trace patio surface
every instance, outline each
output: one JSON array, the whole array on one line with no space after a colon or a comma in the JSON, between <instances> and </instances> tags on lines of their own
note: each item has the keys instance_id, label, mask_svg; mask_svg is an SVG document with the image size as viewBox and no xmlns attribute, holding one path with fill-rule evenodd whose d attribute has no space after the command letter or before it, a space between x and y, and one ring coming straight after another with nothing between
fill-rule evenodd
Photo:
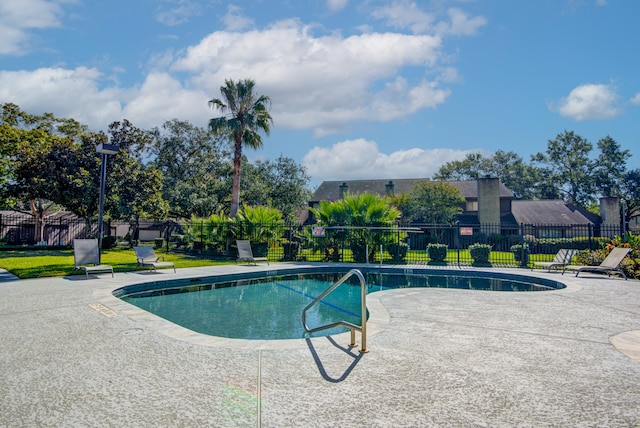
<instances>
[{"instance_id":1,"label":"patio surface","mask_svg":"<svg viewBox=\"0 0 640 428\"><path fill-rule=\"evenodd\" d=\"M382 291L368 295L370 316L367 354L348 347L348 334L325 338L262 342L228 340L192 333L113 298L110 291L125 284L154 280L213 275L219 273L278 269L292 264L273 264L263 267L236 265L171 271L101 274L86 280L83 275L32 280L0 280L0 426L181 427L560 427L640 427L640 281L586 274L582 277L516 269L498 269L560 280L568 286L563 290L525 293L421 288Z\"/></svg>"}]
</instances>

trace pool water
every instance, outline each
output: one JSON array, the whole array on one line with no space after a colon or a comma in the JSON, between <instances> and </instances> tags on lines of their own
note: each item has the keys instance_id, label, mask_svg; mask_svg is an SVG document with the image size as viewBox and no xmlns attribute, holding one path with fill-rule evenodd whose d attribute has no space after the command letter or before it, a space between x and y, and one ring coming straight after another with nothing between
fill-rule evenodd
<instances>
[{"instance_id":1,"label":"pool water","mask_svg":"<svg viewBox=\"0 0 640 428\"><path fill-rule=\"evenodd\" d=\"M154 288L138 290L134 287L117 290L114 294L127 302L181 326L199 333L215 336L242 339L292 339L312 336L304 331L301 321L302 310L313 300L341 277L343 273L318 273L275 276L219 282L195 281L194 285L166 282ZM538 291L554 289L554 286L534 284L527 281L463 276L434 275L375 274L366 274L368 293L391 288L420 287L454 288L499 291ZM307 312L306 324L311 328L342 320L361 325L360 283L353 276ZM338 327L313 334L323 336L345 332L346 328Z\"/></svg>"},{"instance_id":2,"label":"pool water","mask_svg":"<svg viewBox=\"0 0 640 428\"><path fill-rule=\"evenodd\" d=\"M263 280L258 279L173 288L129 294L122 297L123 300L177 324L200 333L221 337L251 339L280 339L301 338L306 335L301 323L302 309L332 284L326 280L315 278L280 277ZM324 325L341 319L360 325L360 286L344 284L330 294L320 303L307 312L307 325L312 326ZM346 328L334 328L315 335L325 335L343 332Z\"/></svg>"}]
</instances>

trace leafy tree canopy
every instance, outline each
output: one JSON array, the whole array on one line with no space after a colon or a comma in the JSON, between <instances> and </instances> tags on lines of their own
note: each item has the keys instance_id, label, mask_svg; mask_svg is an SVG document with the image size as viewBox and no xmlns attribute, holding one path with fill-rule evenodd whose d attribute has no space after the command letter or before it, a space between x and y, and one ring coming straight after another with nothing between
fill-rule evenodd
<instances>
[{"instance_id":1,"label":"leafy tree canopy","mask_svg":"<svg viewBox=\"0 0 640 428\"><path fill-rule=\"evenodd\" d=\"M168 201L173 216L187 218L194 215L198 217L208 217L215 213L224 211L228 206L230 200L232 169L230 154L225 138L185 121L175 119L165 123L160 130L154 130L154 144L152 152L155 156L154 164L163 174L163 197Z\"/></svg>"},{"instance_id":2,"label":"leafy tree canopy","mask_svg":"<svg viewBox=\"0 0 640 428\"><path fill-rule=\"evenodd\" d=\"M416 185L411 194L412 198L409 204L408 216L412 221L416 222L432 224L443 224L452 223L456 215L461 213L466 200L457 187L449 183L425 181Z\"/></svg>"}]
</instances>

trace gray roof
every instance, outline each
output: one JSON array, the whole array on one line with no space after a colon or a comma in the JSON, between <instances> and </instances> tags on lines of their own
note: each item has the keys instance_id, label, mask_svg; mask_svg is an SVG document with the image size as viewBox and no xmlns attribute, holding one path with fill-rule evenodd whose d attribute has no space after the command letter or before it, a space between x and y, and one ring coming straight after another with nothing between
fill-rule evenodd
<instances>
[{"instance_id":1,"label":"gray roof","mask_svg":"<svg viewBox=\"0 0 640 428\"><path fill-rule=\"evenodd\" d=\"M518 223L533 224L567 225L582 224L596 224L600 222L599 217L595 214L566 203L561 200L514 200L512 203L512 214Z\"/></svg>"},{"instance_id":2,"label":"gray roof","mask_svg":"<svg viewBox=\"0 0 640 428\"><path fill-rule=\"evenodd\" d=\"M386 185L392 182L394 189L394 194L399 195L403 193L410 194L415 185L424 182L429 182L429 178L417 178L413 179L383 179L361 180L329 181L323 181L321 185L317 188L311 198L310 202L316 202L324 200L329 201L334 201L340 199L340 186L344 184L348 186L347 191L351 193L363 193L367 192L382 195L386 194ZM467 181L444 181L458 188L463 196L468 199L475 199L478 197L477 190L477 181L473 180ZM500 182L500 198L513 198L513 193Z\"/></svg>"}]
</instances>

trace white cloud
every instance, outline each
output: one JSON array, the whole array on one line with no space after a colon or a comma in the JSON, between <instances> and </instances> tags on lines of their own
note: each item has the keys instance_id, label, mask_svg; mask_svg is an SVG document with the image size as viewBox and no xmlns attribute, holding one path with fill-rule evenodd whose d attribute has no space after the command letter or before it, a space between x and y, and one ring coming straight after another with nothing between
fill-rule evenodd
<instances>
[{"instance_id":1,"label":"white cloud","mask_svg":"<svg viewBox=\"0 0 640 428\"><path fill-rule=\"evenodd\" d=\"M222 19L223 23L225 24L225 28L229 31L238 31L252 26L254 22L252 19L246 17L242 12L242 8L232 5L228 5L226 15Z\"/></svg>"},{"instance_id":2,"label":"white cloud","mask_svg":"<svg viewBox=\"0 0 640 428\"><path fill-rule=\"evenodd\" d=\"M315 147L304 156L302 164L306 166L309 174L316 180L364 179L379 178L431 178L445 162L464 159L470 151L455 150L442 148L428 150L416 148L405 150L400 150L387 154L381 153L375 142L363 139L357 139L336 143L331 148Z\"/></svg>"},{"instance_id":3,"label":"white cloud","mask_svg":"<svg viewBox=\"0 0 640 428\"><path fill-rule=\"evenodd\" d=\"M40 0L0 0L0 55L16 55L23 54L24 50L28 50L28 43L31 38L30 31L36 29L56 28L61 26L60 17L62 14L61 3L70 3L73 1L67 0L54 1Z\"/></svg>"},{"instance_id":4,"label":"white cloud","mask_svg":"<svg viewBox=\"0 0 640 428\"><path fill-rule=\"evenodd\" d=\"M404 29L410 29L414 34L424 33L432 28L435 17L423 11L413 2L405 0L395 1L389 5L373 9L372 14L373 18L386 20L387 24L393 28Z\"/></svg>"},{"instance_id":5,"label":"white cloud","mask_svg":"<svg viewBox=\"0 0 640 428\"><path fill-rule=\"evenodd\" d=\"M640 105L640 93L637 93L630 101L630 103L636 105Z\"/></svg>"},{"instance_id":6,"label":"white cloud","mask_svg":"<svg viewBox=\"0 0 640 428\"><path fill-rule=\"evenodd\" d=\"M185 119L199 126L206 126L208 120L213 114L207 103L211 97L207 97L205 93L199 90L190 90L183 87L180 81L166 73L151 73L140 88L135 90L131 99L122 112L122 116L130 119L135 118L132 122L137 126L143 128L149 128L160 125L166 121L174 118Z\"/></svg>"},{"instance_id":7,"label":"white cloud","mask_svg":"<svg viewBox=\"0 0 640 428\"><path fill-rule=\"evenodd\" d=\"M409 29L415 34L419 34L432 33L440 35L474 35L480 27L486 25L487 21L483 16L470 17L464 12L457 8L452 8L447 11L447 19L437 22L434 14L424 12L415 2L411 2L407 0L398 0L389 5L373 9L371 13L374 18L385 20L390 27L400 29Z\"/></svg>"},{"instance_id":8,"label":"white cloud","mask_svg":"<svg viewBox=\"0 0 640 428\"><path fill-rule=\"evenodd\" d=\"M571 118L579 121L597 119L609 119L617 116L622 111L618 107L618 96L613 86L601 84L584 84L573 89L567 97L560 100L556 106L549 106L552 110L556 109L562 116Z\"/></svg>"},{"instance_id":9,"label":"white cloud","mask_svg":"<svg viewBox=\"0 0 640 428\"><path fill-rule=\"evenodd\" d=\"M487 21L484 17L478 16L470 18L468 15L461 10L456 8L451 8L448 12L450 23L447 23L440 27L440 32L444 34L461 35L472 35L476 34L479 28L486 25Z\"/></svg>"},{"instance_id":10,"label":"white cloud","mask_svg":"<svg viewBox=\"0 0 640 428\"><path fill-rule=\"evenodd\" d=\"M404 117L425 108L432 108L444 102L450 91L440 86L439 80L427 80L422 76L410 78L402 76L406 67L419 67L426 71L437 64L441 56L441 42L439 38L425 35L409 35L394 33L374 33L343 37L336 34L318 37L312 36L312 28L293 20L278 23L263 31L233 32L216 32L203 39L198 45L190 47L184 55L175 62L173 71L191 73L190 86L202 89L216 97L225 78L251 78L256 80L261 93L269 94L273 101L272 112L276 126L295 129L315 128L316 135L323 135L348 126L351 122L359 120L386 121Z\"/></svg>"},{"instance_id":11,"label":"white cloud","mask_svg":"<svg viewBox=\"0 0 640 428\"><path fill-rule=\"evenodd\" d=\"M187 23L194 16L199 16L203 14L202 5L196 0L163 0L158 8L157 8L155 17L158 22L168 26L175 26Z\"/></svg>"},{"instance_id":12,"label":"white cloud","mask_svg":"<svg viewBox=\"0 0 640 428\"><path fill-rule=\"evenodd\" d=\"M348 0L327 0L327 6L330 11L335 12L339 11L345 8L348 3Z\"/></svg>"},{"instance_id":13,"label":"white cloud","mask_svg":"<svg viewBox=\"0 0 640 428\"><path fill-rule=\"evenodd\" d=\"M72 117L96 129L102 129L112 121L127 118L140 127L153 127L173 118L189 120L199 126L204 126L213 113L206 104L209 99L220 96L219 89L226 79L255 79L258 93L269 95L273 102L271 112L277 129L312 129L316 137L347 129L355 123L364 121L381 122L404 119L424 109L434 108L445 102L451 91L446 85L457 79L457 70L448 64L440 36L422 34L380 33L375 32L346 36L337 33L313 35L314 27L294 19L275 23L266 29L243 31L220 31L209 34L198 43L183 50L153 53L147 67L151 71L142 78L142 83L132 87L120 87L117 82L96 69L79 67L75 69L49 68L18 72L0 72L0 99L18 104L24 110L34 112L50 111L61 117ZM227 16L243 17L239 8L229 7ZM191 1L177 1L169 4L187 7Z\"/></svg>"},{"instance_id":14,"label":"white cloud","mask_svg":"<svg viewBox=\"0 0 640 428\"><path fill-rule=\"evenodd\" d=\"M0 98L5 102L12 102L20 106L22 110L35 114L47 112L52 112L59 117L70 117L90 126L95 126L99 129L104 129L108 123L121 118L121 105L119 100L125 98L125 94L117 89L100 89L98 83L102 77L99 71L93 68L79 67L75 69L49 68L43 68L32 71L0 71Z\"/></svg>"}]
</instances>

